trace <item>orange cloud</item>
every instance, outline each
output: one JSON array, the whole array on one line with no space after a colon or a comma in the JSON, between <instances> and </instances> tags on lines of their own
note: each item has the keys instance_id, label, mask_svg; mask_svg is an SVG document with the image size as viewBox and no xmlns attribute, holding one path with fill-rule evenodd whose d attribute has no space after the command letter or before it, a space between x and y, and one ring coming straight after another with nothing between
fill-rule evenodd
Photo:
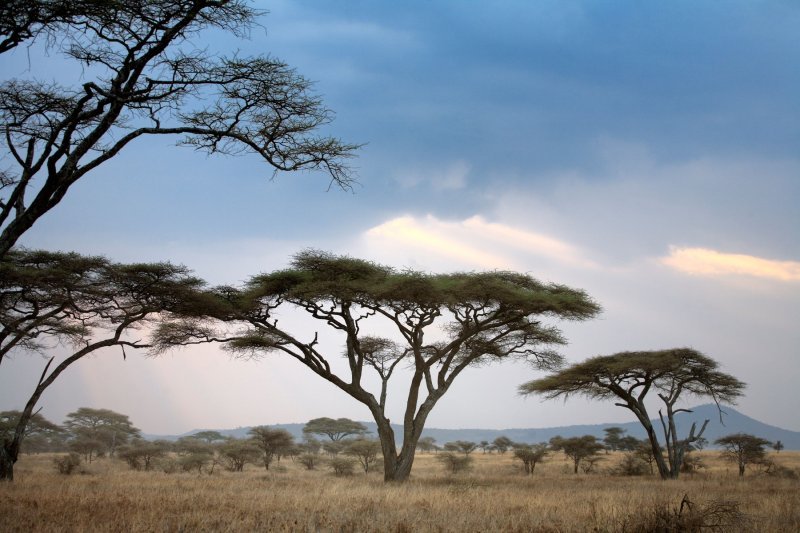
<instances>
[{"instance_id":1,"label":"orange cloud","mask_svg":"<svg viewBox=\"0 0 800 533\"><path fill-rule=\"evenodd\" d=\"M721 275L744 275L772 279L782 281L800 281L800 262L792 261L778 261L742 254L731 254L703 248L685 248L671 247L670 253L667 257L660 259L662 263L675 269L689 274L714 276Z\"/></svg>"}]
</instances>

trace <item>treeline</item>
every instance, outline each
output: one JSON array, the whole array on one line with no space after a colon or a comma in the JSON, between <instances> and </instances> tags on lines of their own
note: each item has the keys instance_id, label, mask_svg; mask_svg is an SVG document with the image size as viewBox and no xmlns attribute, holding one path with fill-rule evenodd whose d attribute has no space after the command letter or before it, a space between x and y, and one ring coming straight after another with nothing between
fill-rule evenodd
<instances>
[{"instance_id":1,"label":"treeline","mask_svg":"<svg viewBox=\"0 0 800 533\"><path fill-rule=\"evenodd\" d=\"M240 473L248 463L268 470L274 462L287 458L313 471L325 465L336 475L352 475L357 469L367 473L381 468L381 441L369 437L367 426L346 418L316 418L304 425L302 442L297 442L292 434L284 429L259 426L248 429L248 438L235 438L210 429L172 440L145 440L139 429L133 426L128 416L110 410L83 407L67 415L62 425L54 424L38 413L32 417L23 442L23 453L68 452L54 460L58 472L70 475L83 463L90 463L101 457L114 457L127 463L130 468L138 471L191 472L211 474L220 469ZM518 443L502 435L491 442L458 440L438 445L432 436L419 439L418 452L437 454L436 459L450 473L467 471L473 464L472 454L480 449L483 454L512 454L526 475L532 475L536 467L554 453L563 453L572 463L573 473L592 474L611 452L623 452L622 458L608 470L611 474L631 476L656 475L655 459L649 440L626 435L624 429L615 426L606 428L602 441L591 435L566 438L555 436L546 443ZM755 436L739 433L717 439L714 444L720 447L723 458L737 465L741 477L749 467L770 474L797 476L794 472L775 464L766 454L769 445L778 453L784 448L780 441L773 443ZM706 467L702 458L692 452L703 449L709 442L701 438L689 448L682 464L682 473L694 473ZM20 415L19 411L0 411L0 438L9 438Z\"/></svg>"}]
</instances>

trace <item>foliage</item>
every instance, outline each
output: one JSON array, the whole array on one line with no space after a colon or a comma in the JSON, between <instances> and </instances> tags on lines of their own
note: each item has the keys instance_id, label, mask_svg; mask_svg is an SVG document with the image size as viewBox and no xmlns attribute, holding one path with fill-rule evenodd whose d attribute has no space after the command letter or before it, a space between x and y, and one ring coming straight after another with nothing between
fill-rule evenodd
<instances>
[{"instance_id":1,"label":"foliage","mask_svg":"<svg viewBox=\"0 0 800 533\"><path fill-rule=\"evenodd\" d=\"M47 420L44 416L34 412L28 420L23 433L23 439L20 444L22 452L33 453L63 451L65 447L66 432L64 428ZM0 411L0 442L12 441L23 413L17 410Z\"/></svg>"},{"instance_id":2,"label":"foliage","mask_svg":"<svg viewBox=\"0 0 800 533\"><path fill-rule=\"evenodd\" d=\"M688 436L682 439L678 437L674 417L677 413L691 410L675 407L682 395L709 396L716 402L735 403L746 385L734 377L719 371L716 361L691 348L678 348L669 350L638 352L623 352L607 356L597 356L557 372L549 376L523 384L519 389L522 394L538 393L549 399L581 395L595 399L615 399L620 401L616 404L632 411L646 430L661 477L665 479L678 477L683 458L690 445L700 439L709 421L707 419L697 433L694 423ZM662 450L645 405L645 398L653 390L666 408L666 415L659 411L669 465L665 462Z\"/></svg>"},{"instance_id":3,"label":"foliage","mask_svg":"<svg viewBox=\"0 0 800 533\"><path fill-rule=\"evenodd\" d=\"M276 455L287 453L294 443L294 438L289 432L283 429L273 429L266 426L260 426L249 429L248 433L256 447L261 451L261 456L264 467L268 470L271 463Z\"/></svg>"},{"instance_id":4,"label":"foliage","mask_svg":"<svg viewBox=\"0 0 800 533\"><path fill-rule=\"evenodd\" d=\"M621 427L611 426L603 429L607 436L602 440L606 448L611 451L617 451L622 449L625 430Z\"/></svg>"},{"instance_id":5,"label":"foliage","mask_svg":"<svg viewBox=\"0 0 800 533\"><path fill-rule=\"evenodd\" d=\"M563 438L559 436L553 437L550 441L550 447L554 450L561 451L573 461L574 473L578 474L578 469L582 462L586 463L590 467L584 472L589 473L597 457L598 453L605 448L592 434L579 437Z\"/></svg>"},{"instance_id":6,"label":"foliage","mask_svg":"<svg viewBox=\"0 0 800 533\"><path fill-rule=\"evenodd\" d=\"M779 440L778 440L772 444L773 449L777 452L779 453L780 451L784 449L784 444Z\"/></svg>"},{"instance_id":7,"label":"foliage","mask_svg":"<svg viewBox=\"0 0 800 533\"><path fill-rule=\"evenodd\" d=\"M436 444L436 439L428 436L429 437L421 437L418 442L417 449L424 452L429 452L433 451L437 448Z\"/></svg>"},{"instance_id":8,"label":"foliage","mask_svg":"<svg viewBox=\"0 0 800 533\"><path fill-rule=\"evenodd\" d=\"M202 30L220 30L238 39L246 36L260 13L241 0L190 0L111 1L9 0L0 9L0 54L44 33L47 54L59 56L84 74L74 87L35 79L11 79L0 84L0 125L5 146L0 155L10 166L0 176L0 259L37 220L58 204L75 183L122 152L134 140L156 136L179 137L179 143L210 154L254 154L266 163L271 172L319 169L342 188L349 188L353 180L345 163L358 147L318 133L332 120L332 114L312 91L311 83L284 63L270 56L215 55L202 46Z\"/></svg>"},{"instance_id":9,"label":"foliage","mask_svg":"<svg viewBox=\"0 0 800 533\"><path fill-rule=\"evenodd\" d=\"M470 469L474 459L468 455L446 451L436 455L436 460L444 466L449 472L454 474L466 471Z\"/></svg>"},{"instance_id":10,"label":"foliage","mask_svg":"<svg viewBox=\"0 0 800 533\"><path fill-rule=\"evenodd\" d=\"M117 447L126 443L132 438L140 436L140 430L132 425L127 415L121 414L108 409L98 409L82 407L75 411L67 414L64 425L76 439L81 439L102 443L102 449L98 450L113 456Z\"/></svg>"},{"instance_id":11,"label":"foliage","mask_svg":"<svg viewBox=\"0 0 800 533\"><path fill-rule=\"evenodd\" d=\"M366 426L358 422L345 418L334 419L323 417L310 420L303 428L303 433L308 436L313 435L327 435L331 441L338 441L353 435L362 436L368 432Z\"/></svg>"},{"instance_id":12,"label":"foliage","mask_svg":"<svg viewBox=\"0 0 800 533\"><path fill-rule=\"evenodd\" d=\"M13 465L17 458L26 429L41 396L69 366L89 355L110 347L119 346L125 358L125 348L145 348L151 345L128 334L136 328L170 316L183 316L187 310L210 312L219 305L218 298L203 290L203 282L191 276L185 268L164 263L150 264L118 264L99 257L87 257L76 254L25 250L9 252L0 262L0 364L13 353L36 352L45 353L56 345L72 346L74 352L57 362L55 357L49 358L37 383L20 414L12 437L3 443L3 450L0 454L0 479L13 479ZM114 444L121 444L105 431L104 435L75 435L83 440L106 442L108 452L113 453ZM126 439L124 432L116 436Z\"/></svg>"},{"instance_id":13,"label":"foliage","mask_svg":"<svg viewBox=\"0 0 800 533\"><path fill-rule=\"evenodd\" d=\"M255 462L261 457L261 451L256 447L252 441L239 439L231 439L219 446L219 452L222 463L226 470L233 472L242 472L246 464Z\"/></svg>"},{"instance_id":14,"label":"foliage","mask_svg":"<svg viewBox=\"0 0 800 533\"><path fill-rule=\"evenodd\" d=\"M297 459L299 463L306 467L307 470L314 470L319 462L320 458L318 454L312 453L302 453Z\"/></svg>"},{"instance_id":15,"label":"foliage","mask_svg":"<svg viewBox=\"0 0 800 533\"><path fill-rule=\"evenodd\" d=\"M81 465L81 459L79 454L72 451L71 453L53 458L54 465L59 473L63 475L70 475Z\"/></svg>"},{"instance_id":16,"label":"foliage","mask_svg":"<svg viewBox=\"0 0 800 533\"><path fill-rule=\"evenodd\" d=\"M514 456L522 462L525 473L529 475L533 474L535 468L537 464L543 461L545 457L549 452L548 446L543 443L531 445L529 444L515 444L513 448Z\"/></svg>"},{"instance_id":17,"label":"foliage","mask_svg":"<svg viewBox=\"0 0 800 533\"><path fill-rule=\"evenodd\" d=\"M342 453L356 458L366 473L373 467L378 455L381 451L381 445L380 441L361 438L348 441Z\"/></svg>"},{"instance_id":18,"label":"foliage","mask_svg":"<svg viewBox=\"0 0 800 533\"><path fill-rule=\"evenodd\" d=\"M478 445L474 442L469 441L457 440L458 441L449 442L444 444L443 449L450 452L459 452L468 455L477 449Z\"/></svg>"},{"instance_id":19,"label":"foliage","mask_svg":"<svg viewBox=\"0 0 800 533\"><path fill-rule=\"evenodd\" d=\"M582 291L559 285L542 283L527 275L513 272L430 274L395 269L363 260L311 250L296 254L290 268L253 277L244 290L226 289L226 297L233 307L228 320L243 327L243 331L228 340L227 348L244 357L259 357L273 351L293 358L367 407L376 422L384 454L384 474L386 481L408 479L417 445L429 413L465 369L508 359L526 360L538 368L553 369L563 360L551 347L566 342L558 329L545 323L544 319L584 320L596 316L600 307ZM338 334L346 350L347 368L342 372L322 350L318 332L306 326L294 330L279 324L278 315L290 309L299 310ZM402 438L397 438L384 409L390 367L401 360L406 363L408 377ZM197 325L191 321L187 324L173 323L161 329L161 343L167 347L174 339L185 342ZM385 331L392 328L397 339L384 343L368 333L372 326ZM370 390L363 379L366 372L375 372L381 381L379 390Z\"/></svg>"},{"instance_id":20,"label":"foliage","mask_svg":"<svg viewBox=\"0 0 800 533\"><path fill-rule=\"evenodd\" d=\"M334 474L339 477L350 476L354 474L355 462L351 459L340 457L333 457L328 463Z\"/></svg>"},{"instance_id":21,"label":"foliage","mask_svg":"<svg viewBox=\"0 0 800 533\"><path fill-rule=\"evenodd\" d=\"M765 459L766 455L765 447L771 444L769 441L752 435L741 433L736 433L722 437L715 440L715 444L724 448L720 455L725 459L738 465L739 477L744 476L745 470L748 465L757 464Z\"/></svg>"},{"instance_id":22,"label":"foliage","mask_svg":"<svg viewBox=\"0 0 800 533\"><path fill-rule=\"evenodd\" d=\"M152 441L137 440L129 445L121 446L118 452L118 456L125 461L131 469L139 471L139 470L148 471L153 467L155 459L165 456L170 451L171 443L162 440Z\"/></svg>"},{"instance_id":23,"label":"foliage","mask_svg":"<svg viewBox=\"0 0 800 533\"><path fill-rule=\"evenodd\" d=\"M493 444L501 454L504 454L507 450L513 446L513 441L509 438L505 436L500 436L494 439Z\"/></svg>"}]
</instances>

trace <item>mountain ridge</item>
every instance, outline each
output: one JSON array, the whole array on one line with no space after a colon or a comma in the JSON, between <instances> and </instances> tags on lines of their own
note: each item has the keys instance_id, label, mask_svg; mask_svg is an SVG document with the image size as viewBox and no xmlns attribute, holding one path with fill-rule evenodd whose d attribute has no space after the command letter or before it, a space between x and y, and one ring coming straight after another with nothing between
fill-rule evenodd
<instances>
[{"instance_id":1,"label":"mountain ridge","mask_svg":"<svg viewBox=\"0 0 800 533\"><path fill-rule=\"evenodd\" d=\"M684 436L688 434L691 424L696 422L699 428L706 419L710 421L703 435L713 447L713 440L734 433L748 433L774 442L780 440L787 450L800 450L800 432L784 429L761 422L744 414L729 406L722 406L723 419L721 424L716 404L704 404L692 408L690 413L682 412L676 415L676 424L679 436ZM557 435L567 438L576 436L591 435L601 439L605 436L603 429L610 427L622 427L628 435L643 439L647 436L640 422L616 423L587 424L539 428L478 429L471 428L457 429L426 428L423 432L423 437L433 437L439 445L449 441L464 440L476 442L491 441L503 434L514 442L527 443L546 442ZM298 440L302 439L302 429L306 423L290 423L288 424L267 424L268 427L284 429L288 431ZM216 429L221 435L244 438L252 426L229 429ZM151 440L158 439L173 440L194 434L208 429L195 429L179 435L144 435ZM375 422L361 421L373 436L377 434ZM652 420L660 439L662 434L660 419ZM402 436L402 425L392 424L396 435Z\"/></svg>"}]
</instances>

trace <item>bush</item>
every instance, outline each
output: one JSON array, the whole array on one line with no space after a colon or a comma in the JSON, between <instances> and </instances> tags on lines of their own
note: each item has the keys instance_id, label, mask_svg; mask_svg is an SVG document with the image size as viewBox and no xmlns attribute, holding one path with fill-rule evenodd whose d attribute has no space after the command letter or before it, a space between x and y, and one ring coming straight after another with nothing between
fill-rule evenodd
<instances>
[{"instance_id":1,"label":"bush","mask_svg":"<svg viewBox=\"0 0 800 533\"><path fill-rule=\"evenodd\" d=\"M335 457L330 460L329 465L332 469L334 474L341 477L344 476L349 476L354 474L355 464L353 460L340 457Z\"/></svg>"},{"instance_id":2,"label":"bush","mask_svg":"<svg viewBox=\"0 0 800 533\"><path fill-rule=\"evenodd\" d=\"M459 473L468 470L471 466L473 460L471 456L452 452L443 452L437 455L436 459L445 466L446 469L452 473Z\"/></svg>"},{"instance_id":3,"label":"bush","mask_svg":"<svg viewBox=\"0 0 800 533\"><path fill-rule=\"evenodd\" d=\"M297 459L297 461L304 466L309 470L315 470L316 465L319 461L319 455L312 453L307 453L300 455Z\"/></svg>"},{"instance_id":4,"label":"bush","mask_svg":"<svg viewBox=\"0 0 800 533\"><path fill-rule=\"evenodd\" d=\"M748 517L739 510L739 503L735 501L721 501L713 500L701 505L697 505L684 495L679 506L673 507L666 505L656 505L649 510L645 509L638 510L636 514L626 517L618 529L623 531L638 532L651 532L655 531L674 532L693 532L731 530L737 531L748 530Z\"/></svg>"},{"instance_id":5,"label":"bush","mask_svg":"<svg viewBox=\"0 0 800 533\"><path fill-rule=\"evenodd\" d=\"M618 466L613 471L614 475L627 476L639 476L651 474L649 464L635 453L626 453Z\"/></svg>"},{"instance_id":6,"label":"bush","mask_svg":"<svg viewBox=\"0 0 800 533\"><path fill-rule=\"evenodd\" d=\"M53 460L55 466L58 472L63 475L70 475L75 472L75 471L81 462L80 454L72 452L67 455L56 457Z\"/></svg>"}]
</instances>

